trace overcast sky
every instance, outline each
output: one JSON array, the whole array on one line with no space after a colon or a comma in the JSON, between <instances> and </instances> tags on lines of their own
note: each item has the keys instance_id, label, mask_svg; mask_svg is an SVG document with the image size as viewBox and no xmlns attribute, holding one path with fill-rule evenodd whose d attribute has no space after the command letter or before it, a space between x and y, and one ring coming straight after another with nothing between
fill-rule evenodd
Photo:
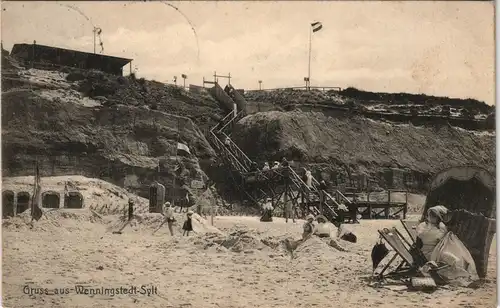
<instances>
[{"instance_id":1,"label":"overcast sky","mask_svg":"<svg viewBox=\"0 0 500 308\"><path fill-rule=\"evenodd\" d=\"M135 59L133 64L138 76L163 82L172 82L174 75L188 74L188 83L201 85L203 77L211 79L214 71L223 74L231 73L236 88L258 89L258 80L263 80L263 88L270 88L303 85L303 78L307 76L310 22L322 21L323 29L313 34L312 45L311 82L312 86L352 86L362 89L376 91L422 93L464 98L471 97L494 105L494 5L488 2L205 2L169 2L180 10L179 12L164 2L2 2L2 42L9 51L14 43L36 43L93 52L92 25L101 26L105 54Z\"/></svg>"}]
</instances>

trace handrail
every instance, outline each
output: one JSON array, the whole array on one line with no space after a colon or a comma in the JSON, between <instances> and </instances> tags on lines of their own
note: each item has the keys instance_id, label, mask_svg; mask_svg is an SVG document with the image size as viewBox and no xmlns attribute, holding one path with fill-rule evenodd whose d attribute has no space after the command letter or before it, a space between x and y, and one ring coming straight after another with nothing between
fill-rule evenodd
<instances>
[{"instance_id":1,"label":"handrail","mask_svg":"<svg viewBox=\"0 0 500 308\"><path fill-rule=\"evenodd\" d=\"M324 192L328 199L329 199L334 202L334 203L337 207L340 206L340 205L335 198L330 195L327 191L324 191ZM320 183L312 176L310 177L312 177L312 181L319 186ZM319 193L319 189L315 187L318 191Z\"/></svg>"},{"instance_id":2,"label":"handrail","mask_svg":"<svg viewBox=\"0 0 500 308\"><path fill-rule=\"evenodd\" d=\"M312 191L312 190L293 169L289 166L288 167L288 168L294 176L297 181L299 181L299 184L303 185L305 187L310 191Z\"/></svg>"},{"instance_id":3,"label":"handrail","mask_svg":"<svg viewBox=\"0 0 500 308\"><path fill-rule=\"evenodd\" d=\"M340 91L343 89L341 87L337 87L323 86L325 87L317 86L308 86L310 87L304 86L296 86L294 87L285 87L277 88L261 89L249 90L245 91L246 93L257 92L273 91L280 90L300 90L302 89L307 90L308 88L311 89L321 89L325 90L326 89L330 89Z\"/></svg>"},{"instance_id":4,"label":"handrail","mask_svg":"<svg viewBox=\"0 0 500 308\"><path fill-rule=\"evenodd\" d=\"M220 122L224 123L229 116L233 114L233 112L231 112L227 114ZM210 131L211 132L212 132L220 125L218 124L214 126ZM225 127L224 125L223 128Z\"/></svg>"},{"instance_id":5,"label":"handrail","mask_svg":"<svg viewBox=\"0 0 500 308\"><path fill-rule=\"evenodd\" d=\"M288 169L290 170L294 177L296 181L297 181L305 187L307 187L308 191L317 193L319 194L320 193L318 189L314 187L313 188L315 189L311 189L311 187L307 186L307 185L289 165ZM329 199L338 207L340 206L336 200L329 194L326 191L324 192L328 199ZM334 209L332 209L325 201L325 203L330 210L332 211L334 215L337 215ZM313 180L317 182L314 178L313 176Z\"/></svg>"},{"instance_id":6,"label":"handrail","mask_svg":"<svg viewBox=\"0 0 500 308\"><path fill-rule=\"evenodd\" d=\"M217 131L222 132L223 132L223 131L226 127L226 126L230 124L238 119L239 121L239 117L243 114L243 110L241 110L241 111L237 113L237 115L232 118L220 129ZM230 114L232 114L231 112Z\"/></svg>"},{"instance_id":7,"label":"handrail","mask_svg":"<svg viewBox=\"0 0 500 308\"><path fill-rule=\"evenodd\" d=\"M246 172L246 169L232 153L226 148L225 147L225 146L212 132L212 135L215 139L218 144L219 148L222 148L226 149L221 151L223 152L231 158L234 164L235 162L237 170L238 169L240 169L240 171Z\"/></svg>"},{"instance_id":8,"label":"handrail","mask_svg":"<svg viewBox=\"0 0 500 308\"><path fill-rule=\"evenodd\" d=\"M342 198L340 199L342 199L347 203L349 204L352 203L343 193L338 190L336 190L336 194Z\"/></svg>"},{"instance_id":9,"label":"handrail","mask_svg":"<svg viewBox=\"0 0 500 308\"><path fill-rule=\"evenodd\" d=\"M218 146L225 149L226 156L228 153L230 157L232 157L239 167L241 167L240 171L247 172L247 170L233 154L229 151L218 137L212 132L211 131L211 136L215 139Z\"/></svg>"},{"instance_id":10,"label":"handrail","mask_svg":"<svg viewBox=\"0 0 500 308\"><path fill-rule=\"evenodd\" d=\"M236 149L239 154L243 155L244 160L245 160L251 165L253 162L234 142L231 138L230 138L224 133L223 133L225 137L229 139L230 143L230 145Z\"/></svg>"}]
</instances>

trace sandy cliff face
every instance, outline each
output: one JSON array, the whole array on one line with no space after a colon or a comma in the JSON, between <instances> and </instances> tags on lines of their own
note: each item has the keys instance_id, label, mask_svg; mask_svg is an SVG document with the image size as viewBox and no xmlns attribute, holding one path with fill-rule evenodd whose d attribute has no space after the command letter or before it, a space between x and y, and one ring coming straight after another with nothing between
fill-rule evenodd
<instances>
[{"instance_id":1,"label":"sandy cliff face","mask_svg":"<svg viewBox=\"0 0 500 308\"><path fill-rule=\"evenodd\" d=\"M122 186L126 186L143 194L147 194L147 187L155 177L167 185L171 185L175 166L180 166L177 175L188 183L192 179L206 179L204 172L200 169L198 158L210 160L215 154L200 130L190 119L184 118L145 108L121 105L89 107L85 105L65 102L57 98L50 99L44 96L42 91L32 91L21 89L2 93L2 124L3 176L31 175L33 171L33 162L39 159L42 175L80 174L105 179ZM189 146L193 154L192 158L180 157L178 163L175 158L176 146L178 137Z\"/></svg>"},{"instance_id":2,"label":"sandy cliff face","mask_svg":"<svg viewBox=\"0 0 500 308\"><path fill-rule=\"evenodd\" d=\"M172 184L175 168L181 184L187 184L194 179L205 179L208 172L218 183L220 188L232 182L212 162L218 157L203 135L226 114L216 101L206 92L190 92L174 86L137 78L110 76L96 71L49 71L23 67L13 59L5 55L2 60L2 126L3 176L33 175L33 162L38 159L44 176L78 174L108 180L115 184L131 188L147 196L147 187L156 177L168 187ZM427 97L423 95L383 94L346 91L341 92L297 91L247 92L248 106L251 113L260 110L275 110L295 104L309 105L316 112L296 111L285 112L273 111L256 113L243 118L236 127L233 138L250 157L260 162L279 159L283 156L314 167L316 177L335 172L364 172L373 177L380 177L380 171L389 166L409 169L426 181L432 173L451 165L472 163L494 171L495 161L494 129L470 131L455 127L453 123L429 114L440 104L455 104L457 108L478 109L474 112L484 114L491 111L490 107L475 101ZM425 123L409 124L400 119L394 122L369 119L361 111L373 105L382 105L402 115L412 113L410 109L419 104L426 108L417 111L429 116ZM192 158L181 157L177 163L174 154L180 130L180 138L192 149ZM316 109L325 102L345 107L347 111Z\"/></svg>"},{"instance_id":3,"label":"sandy cliff face","mask_svg":"<svg viewBox=\"0 0 500 308\"><path fill-rule=\"evenodd\" d=\"M476 164L494 172L495 168L495 132L474 132L441 124L433 127L417 127L410 124L392 124L375 121L361 117L348 117L344 116L330 117L321 113L309 112L282 112L274 111L254 114L243 119L237 124L234 139L249 156L259 161L267 157L278 160L284 155L291 159L321 166L325 163L331 164L332 168L346 166L350 166L353 171L360 171L375 174L383 168L390 167L406 168L421 174L433 174L439 170L453 165L466 164Z\"/></svg>"}]
</instances>

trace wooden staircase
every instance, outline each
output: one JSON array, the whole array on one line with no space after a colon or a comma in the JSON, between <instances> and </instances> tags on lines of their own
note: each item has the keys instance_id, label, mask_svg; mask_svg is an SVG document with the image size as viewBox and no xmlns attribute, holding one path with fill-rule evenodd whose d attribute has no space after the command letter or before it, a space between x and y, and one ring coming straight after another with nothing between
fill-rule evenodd
<instances>
[{"instance_id":1,"label":"wooden staircase","mask_svg":"<svg viewBox=\"0 0 500 308\"><path fill-rule=\"evenodd\" d=\"M318 188L319 184L317 180L313 178L313 184L310 188L291 167L285 167L264 171L250 171L252 166L253 162L229 137L235 125L240 119L244 117L244 110L242 110L235 115L233 112L228 113L220 122L209 131L208 139L218 154L228 171L228 176L232 178L234 184L243 194L254 203L258 204L266 198L271 198L275 206L285 193L288 200L294 204L296 208L305 208L306 212L316 215L322 214L331 222L336 221L338 216L337 211L340 206L335 197L324 191L323 213L320 212L319 203L321 193ZM261 185L248 185L247 180L251 177L258 178L257 182ZM299 199L304 199L304 202L299 202Z\"/></svg>"}]
</instances>

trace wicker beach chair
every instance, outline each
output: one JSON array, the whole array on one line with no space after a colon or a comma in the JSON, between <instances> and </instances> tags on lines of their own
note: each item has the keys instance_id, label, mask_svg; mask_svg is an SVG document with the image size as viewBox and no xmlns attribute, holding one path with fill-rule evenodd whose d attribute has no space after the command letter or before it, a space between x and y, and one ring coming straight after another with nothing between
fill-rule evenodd
<instances>
[{"instance_id":1,"label":"wicker beach chair","mask_svg":"<svg viewBox=\"0 0 500 308\"><path fill-rule=\"evenodd\" d=\"M427 196L421 221L425 220L425 215L428 209L437 205L442 205L446 207L450 210L450 217L448 217L447 227L451 231L462 241L469 251L474 259L479 277L485 278L487 271L490 247L496 230L496 210L495 179L489 172L484 169L474 166L463 166L450 168L437 173L432 182Z\"/></svg>"}]
</instances>

